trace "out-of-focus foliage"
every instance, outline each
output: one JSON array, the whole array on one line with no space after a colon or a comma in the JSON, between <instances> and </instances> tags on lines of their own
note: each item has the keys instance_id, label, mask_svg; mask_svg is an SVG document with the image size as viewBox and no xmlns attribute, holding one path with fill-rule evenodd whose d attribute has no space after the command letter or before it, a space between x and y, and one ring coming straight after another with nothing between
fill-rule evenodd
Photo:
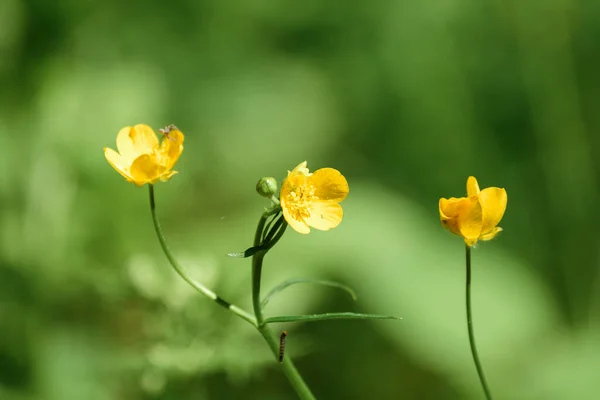
<instances>
[{"instance_id":1,"label":"out-of-focus foliage","mask_svg":"<svg viewBox=\"0 0 600 400\"><path fill-rule=\"evenodd\" d=\"M353 304L343 292L307 285L291 288L269 305L268 315L334 311L369 312L402 316L403 321L343 321L280 325L289 332L287 350L319 399L480 399L481 393L469 351L465 322L463 242L440 228L437 204L439 197L461 194L466 176L476 175L482 186L506 187L509 199L501 235L473 251L473 294L476 338L492 391L499 399L590 400L600 397L600 271L598 213L600 160L600 3L592 0L457 1L343 0L293 2L278 0L89 1L1 0L0 5L0 289L0 398L9 400L208 399L292 399L296 398L259 335L248 325L191 290L170 269L153 232L146 190L127 183L107 164L102 153L121 127L144 122L156 129L174 122L187 136L176 177L156 187L159 214L171 246L187 270L230 301L250 309L250 268L248 260L227 259L225 253L247 249L265 202L253 190L261 176L285 177L287 170L307 159L313 169L329 166L339 169L351 184L341 225L333 231L299 235L290 229L265 261L264 290L291 276L335 279L355 287L359 299Z\"/></svg>"}]
</instances>

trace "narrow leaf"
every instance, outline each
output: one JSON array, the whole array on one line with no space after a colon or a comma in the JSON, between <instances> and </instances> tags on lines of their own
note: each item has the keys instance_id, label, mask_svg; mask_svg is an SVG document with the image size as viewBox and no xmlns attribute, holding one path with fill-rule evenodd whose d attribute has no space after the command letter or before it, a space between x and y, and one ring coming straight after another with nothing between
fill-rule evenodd
<instances>
[{"instance_id":1,"label":"narrow leaf","mask_svg":"<svg viewBox=\"0 0 600 400\"><path fill-rule=\"evenodd\" d=\"M267 247L263 245L259 245L259 246L252 247L248 249L243 252L229 253L227 255L228 257L237 258L247 258L252 256L258 252L259 251L268 249Z\"/></svg>"},{"instance_id":2,"label":"narrow leaf","mask_svg":"<svg viewBox=\"0 0 600 400\"><path fill-rule=\"evenodd\" d=\"M261 308L265 308L269 301L276 295L288 287L296 284L303 283L310 283L322 285L340 289L345 291L351 296L352 300L356 301L357 297L355 291L348 286L337 282L324 280L319 280L307 278L293 278L285 281L281 283L274 288L266 295L261 304Z\"/></svg>"},{"instance_id":3,"label":"narrow leaf","mask_svg":"<svg viewBox=\"0 0 600 400\"><path fill-rule=\"evenodd\" d=\"M273 226L263 239L260 245L249 248L243 252L228 253L227 256L234 258L247 258L252 256L261 251L269 251L277 242L281 238L287 227L287 224L282 216Z\"/></svg>"},{"instance_id":4,"label":"narrow leaf","mask_svg":"<svg viewBox=\"0 0 600 400\"><path fill-rule=\"evenodd\" d=\"M263 322L268 323L278 323L287 322L306 321L304 322L315 321L337 319L393 319L398 320L403 318L398 317L372 314L364 314L348 312L337 312L335 313L330 313L306 315L288 316L269 317Z\"/></svg>"}]
</instances>

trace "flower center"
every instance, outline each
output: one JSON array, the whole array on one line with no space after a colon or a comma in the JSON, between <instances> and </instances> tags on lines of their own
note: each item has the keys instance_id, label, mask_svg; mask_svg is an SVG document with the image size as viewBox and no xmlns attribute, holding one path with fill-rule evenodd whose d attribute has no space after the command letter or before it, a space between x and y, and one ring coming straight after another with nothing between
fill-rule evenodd
<instances>
[{"instance_id":1,"label":"flower center","mask_svg":"<svg viewBox=\"0 0 600 400\"><path fill-rule=\"evenodd\" d=\"M315 187L311 184L306 184L292 189L286 197L287 207L292 217L297 220L300 221L304 220L310 217L311 213L311 205L314 201L318 200L318 196L315 195Z\"/></svg>"}]
</instances>

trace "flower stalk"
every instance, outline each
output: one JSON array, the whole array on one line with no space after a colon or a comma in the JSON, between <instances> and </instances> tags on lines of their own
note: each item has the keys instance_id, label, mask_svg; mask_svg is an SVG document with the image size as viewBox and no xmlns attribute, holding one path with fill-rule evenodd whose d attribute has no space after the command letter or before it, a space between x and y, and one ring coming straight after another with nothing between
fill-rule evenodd
<instances>
[{"instance_id":1,"label":"flower stalk","mask_svg":"<svg viewBox=\"0 0 600 400\"><path fill-rule=\"evenodd\" d=\"M479 378L480 382L485 394L487 400L492 400L491 393L487 383L481 363L479 359L478 353L475 342L472 318L471 299L471 247L466 244L466 302L467 322L469 341L473 359Z\"/></svg>"},{"instance_id":2,"label":"flower stalk","mask_svg":"<svg viewBox=\"0 0 600 400\"><path fill-rule=\"evenodd\" d=\"M149 184L149 196L151 212L155 230L162 249L172 267L177 273L182 278L192 287L205 296L214 301L221 306L245 320L257 328L257 321L252 315L239 307L228 302L206 287L189 276L173 256L168 246L161 227L156 211L156 206L154 192L154 185Z\"/></svg>"},{"instance_id":3,"label":"flower stalk","mask_svg":"<svg viewBox=\"0 0 600 400\"><path fill-rule=\"evenodd\" d=\"M280 344L278 339L265 321L261 305L261 301L260 294L261 286L262 266L264 258L268 251L281 237L287 226L287 224L280 215L278 218L283 221L280 227L276 227L280 220L276 222L268 233L264 233L266 222L272 211L266 210L261 217L258 223L253 246L257 247L269 244L268 248L260 250L253 254L252 259L252 299L253 307L257 324L257 328L267 343L276 360L279 361L279 356ZM301 400L314 400L315 398L311 391L296 368L290 356L288 354L280 364L284 373ZM263 242L263 235L265 239Z\"/></svg>"}]
</instances>

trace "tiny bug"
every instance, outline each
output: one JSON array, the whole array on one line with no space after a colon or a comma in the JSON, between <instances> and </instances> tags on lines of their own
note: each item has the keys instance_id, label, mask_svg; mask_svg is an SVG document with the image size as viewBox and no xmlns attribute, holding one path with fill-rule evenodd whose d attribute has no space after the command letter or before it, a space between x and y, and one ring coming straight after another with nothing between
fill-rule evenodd
<instances>
[{"instance_id":1,"label":"tiny bug","mask_svg":"<svg viewBox=\"0 0 600 400\"><path fill-rule=\"evenodd\" d=\"M283 331L280 337L280 343L279 362L282 363L283 361L284 354L285 348L285 339L287 335L287 331Z\"/></svg>"},{"instance_id":2,"label":"tiny bug","mask_svg":"<svg viewBox=\"0 0 600 400\"><path fill-rule=\"evenodd\" d=\"M171 131L176 130L180 130L173 124L171 124L165 127L166 128L159 129L159 133L170 139L171 141L175 140L174 138L169 135Z\"/></svg>"}]
</instances>

